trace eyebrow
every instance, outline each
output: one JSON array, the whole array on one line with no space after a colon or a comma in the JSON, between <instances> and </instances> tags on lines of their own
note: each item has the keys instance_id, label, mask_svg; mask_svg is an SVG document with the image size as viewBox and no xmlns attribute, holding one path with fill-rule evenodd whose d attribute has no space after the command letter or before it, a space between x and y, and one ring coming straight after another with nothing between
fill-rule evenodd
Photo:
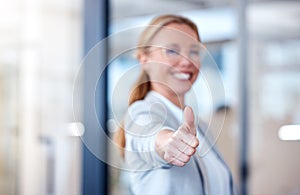
<instances>
[{"instance_id":1,"label":"eyebrow","mask_svg":"<svg viewBox=\"0 0 300 195\"><path fill-rule=\"evenodd\" d=\"M201 49L200 44L192 44L191 48L196 49L200 49L200 47Z\"/></svg>"},{"instance_id":2,"label":"eyebrow","mask_svg":"<svg viewBox=\"0 0 300 195\"><path fill-rule=\"evenodd\" d=\"M168 44L167 43L166 48L173 47L179 48L181 46L179 44L175 43L170 43L172 44Z\"/></svg>"},{"instance_id":3,"label":"eyebrow","mask_svg":"<svg viewBox=\"0 0 300 195\"><path fill-rule=\"evenodd\" d=\"M175 48L173 47L180 48L181 47L180 44L176 43L171 43L169 44L168 44L164 47L169 48L167 47ZM201 48L199 44L193 44L189 47L192 49L200 49Z\"/></svg>"}]
</instances>

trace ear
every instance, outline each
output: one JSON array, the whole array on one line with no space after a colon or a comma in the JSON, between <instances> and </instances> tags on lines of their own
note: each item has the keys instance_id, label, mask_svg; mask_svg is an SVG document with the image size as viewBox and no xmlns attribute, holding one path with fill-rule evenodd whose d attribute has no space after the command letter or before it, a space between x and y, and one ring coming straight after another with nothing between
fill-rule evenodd
<instances>
[{"instance_id":1,"label":"ear","mask_svg":"<svg viewBox=\"0 0 300 195\"><path fill-rule=\"evenodd\" d=\"M143 52L140 56L139 61L142 66L143 69L146 70L147 70L148 64L149 64L148 61L149 63L148 59L148 55L144 53Z\"/></svg>"},{"instance_id":2,"label":"ear","mask_svg":"<svg viewBox=\"0 0 300 195\"><path fill-rule=\"evenodd\" d=\"M141 55L140 53L139 59L140 63L145 64L143 63L147 63L148 58L147 54L143 53Z\"/></svg>"}]
</instances>

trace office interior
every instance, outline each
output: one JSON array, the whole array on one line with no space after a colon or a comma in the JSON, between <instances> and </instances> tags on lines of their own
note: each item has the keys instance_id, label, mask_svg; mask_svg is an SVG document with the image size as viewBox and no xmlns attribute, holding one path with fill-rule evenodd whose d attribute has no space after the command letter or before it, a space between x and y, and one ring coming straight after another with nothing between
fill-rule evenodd
<instances>
[{"instance_id":1,"label":"office interior","mask_svg":"<svg viewBox=\"0 0 300 195\"><path fill-rule=\"evenodd\" d=\"M155 16L168 13L184 15L193 20L198 26L207 54L203 59L203 66L189 103L194 106L203 120L211 125L212 133L216 138L216 144L233 173L234 180L240 194L259 195L300 195L300 132L300 1L296 0L228 0L224 1L216 0L144 0L140 1L120 0L77 0L69 1L47 0L12 0L2 2L0 8L0 144L0 195L94 195L98 194L129 195L128 175L122 168L122 160L113 146L112 137L128 106L126 98L139 70L138 63L134 57L134 50L129 49L136 41L141 29ZM88 66L89 59L95 57L101 66ZM96 118L100 124L91 120Z\"/></svg>"}]
</instances>

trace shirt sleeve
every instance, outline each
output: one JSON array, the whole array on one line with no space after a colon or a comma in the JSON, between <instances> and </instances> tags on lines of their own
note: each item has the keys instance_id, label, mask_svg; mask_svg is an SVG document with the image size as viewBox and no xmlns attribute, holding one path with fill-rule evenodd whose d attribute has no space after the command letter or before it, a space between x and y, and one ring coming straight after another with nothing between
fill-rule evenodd
<instances>
[{"instance_id":1,"label":"shirt sleeve","mask_svg":"<svg viewBox=\"0 0 300 195\"><path fill-rule=\"evenodd\" d=\"M167 162L159 156L155 149L155 143L156 137L159 131L163 129L167 129L174 130L166 125L167 115L162 105L158 104L150 104L144 101L138 101L130 106L126 115L124 122L124 127L126 139L125 156L125 160L128 168L136 170L144 170L156 168L160 167L167 168L173 166Z\"/></svg>"}]
</instances>

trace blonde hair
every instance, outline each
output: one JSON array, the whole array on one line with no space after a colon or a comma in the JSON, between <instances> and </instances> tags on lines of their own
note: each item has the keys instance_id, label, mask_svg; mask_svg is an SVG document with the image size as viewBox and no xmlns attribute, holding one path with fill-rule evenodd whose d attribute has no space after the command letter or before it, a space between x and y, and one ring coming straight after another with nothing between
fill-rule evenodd
<instances>
[{"instance_id":1,"label":"blonde hair","mask_svg":"<svg viewBox=\"0 0 300 195\"><path fill-rule=\"evenodd\" d=\"M153 19L150 23L141 34L138 42L137 47L136 58L140 61L141 56L148 53L148 49L151 41L160 30L165 26L172 23L182 24L186 24L194 30L197 36L199 42L201 42L197 26L189 19L181 16L175 15L162 15ZM151 83L147 74L143 69L138 79L133 87L132 92L129 98L129 105L133 104L136 101L144 99L147 94L151 88ZM121 148L121 153L124 158L124 150L126 142L124 128L124 124L121 125L116 133L115 132L114 139L115 143Z\"/></svg>"}]
</instances>

